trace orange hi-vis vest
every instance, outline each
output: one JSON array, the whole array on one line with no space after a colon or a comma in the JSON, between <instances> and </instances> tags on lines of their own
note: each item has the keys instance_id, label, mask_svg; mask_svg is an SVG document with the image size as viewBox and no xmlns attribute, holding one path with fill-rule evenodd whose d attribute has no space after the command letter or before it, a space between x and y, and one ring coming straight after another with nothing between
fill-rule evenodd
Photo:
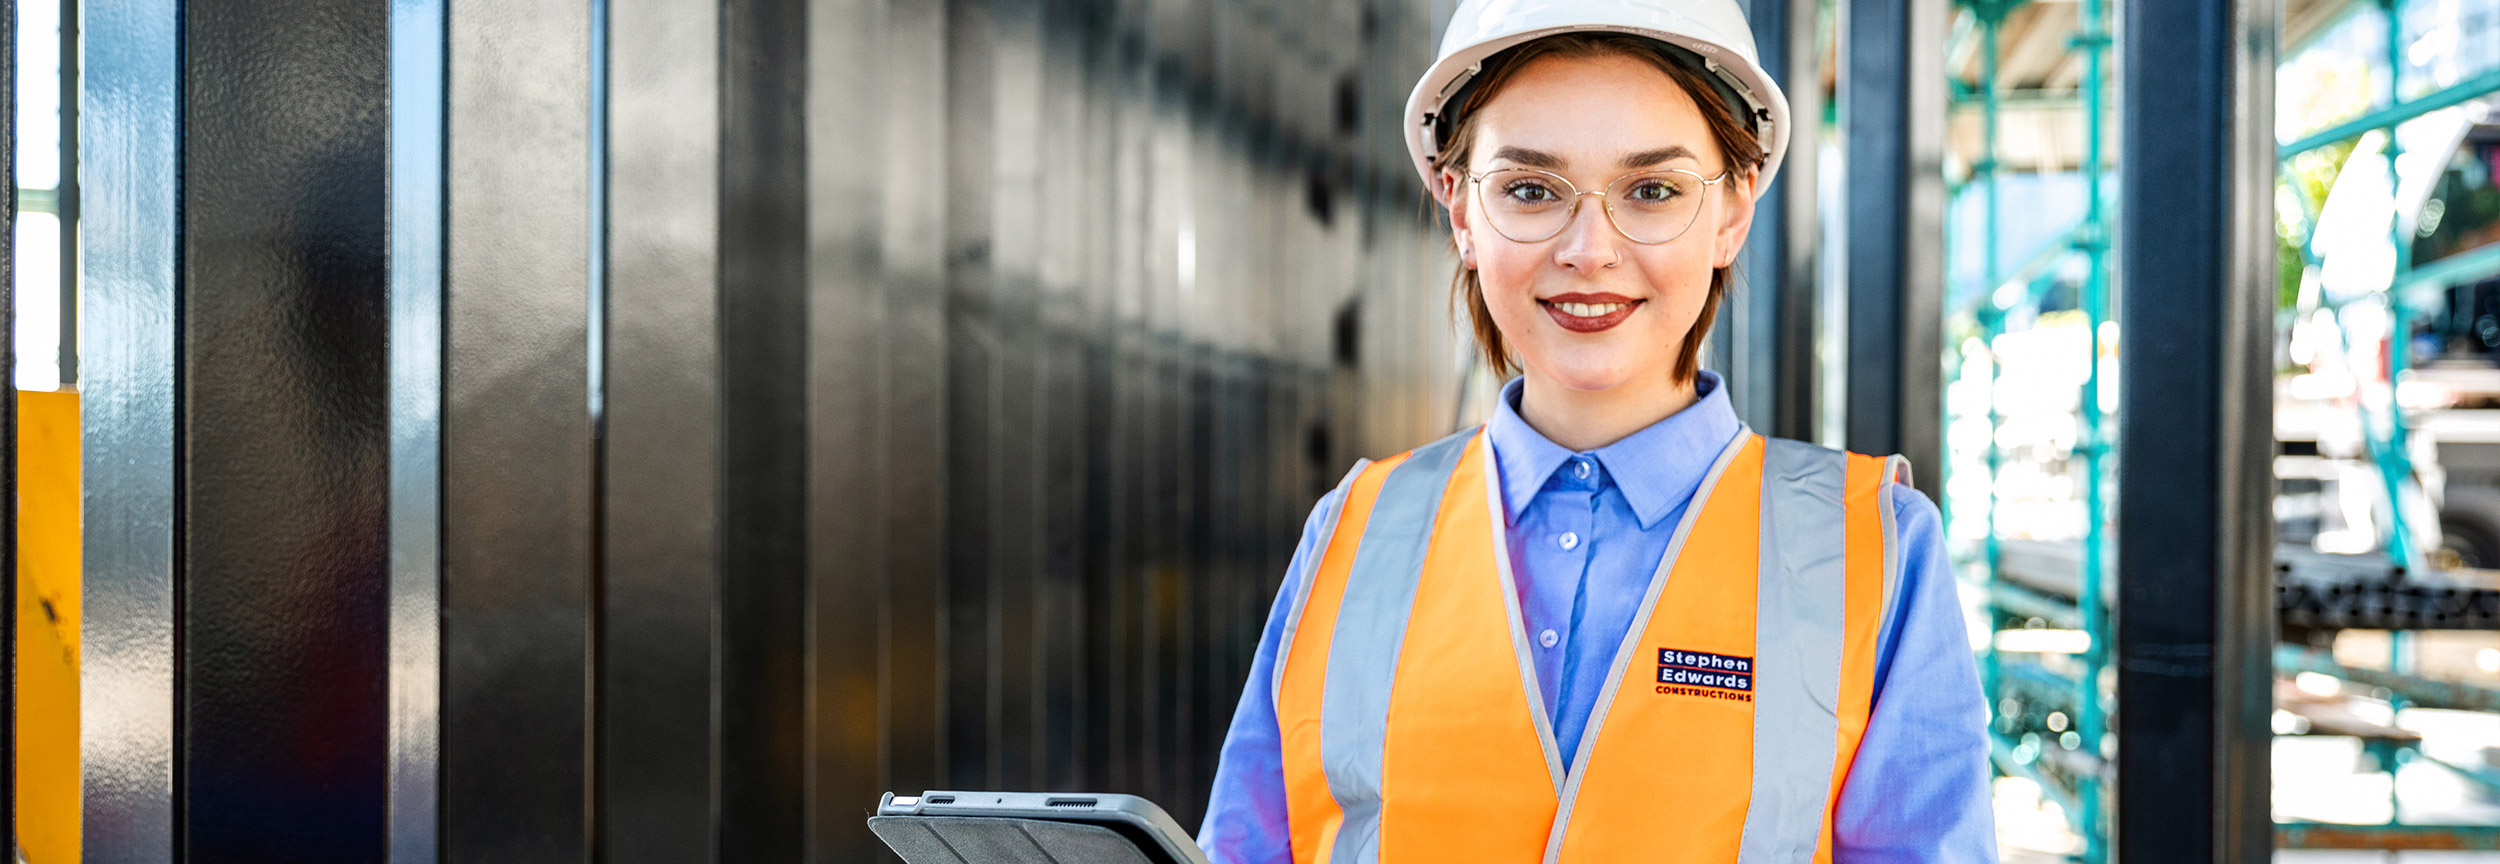
<instances>
[{"instance_id":1,"label":"orange hi-vis vest","mask_svg":"<svg viewBox=\"0 0 2500 864\"><path fill-rule=\"evenodd\" d=\"M1504 531L1506 520L1491 447L1479 429L1354 469L1343 482L1340 514L1317 569L1297 594L1274 683L1295 864L1441 864L1445 862L1829 862L1832 812L1870 713L1878 636L1892 615L1900 566L1887 486L1907 483L1906 460L1861 456L1742 431L1718 457L1681 518L1565 773L1531 661Z\"/></svg>"}]
</instances>

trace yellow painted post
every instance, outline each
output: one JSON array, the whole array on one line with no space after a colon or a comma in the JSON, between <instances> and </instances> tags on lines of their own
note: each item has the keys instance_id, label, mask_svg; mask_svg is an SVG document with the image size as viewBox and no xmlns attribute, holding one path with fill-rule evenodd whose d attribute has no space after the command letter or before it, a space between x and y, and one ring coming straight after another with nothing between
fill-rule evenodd
<instances>
[{"instance_id":1,"label":"yellow painted post","mask_svg":"<svg viewBox=\"0 0 2500 864\"><path fill-rule=\"evenodd\" d=\"M19 391L18 615L19 713L17 720L18 763L17 790L19 843L30 864L73 864L80 859L80 787L78 678L81 586L79 404L76 392Z\"/></svg>"}]
</instances>

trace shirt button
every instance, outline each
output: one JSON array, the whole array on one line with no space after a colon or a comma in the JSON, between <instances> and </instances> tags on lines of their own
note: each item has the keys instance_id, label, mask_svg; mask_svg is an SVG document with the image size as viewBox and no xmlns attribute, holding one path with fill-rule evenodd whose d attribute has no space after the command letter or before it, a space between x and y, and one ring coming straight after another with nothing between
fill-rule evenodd
<instances>
[{"instance_id":1,"label":"shirt button","mask_svg":"<svg viewBox=\"0 0 2500 864\"><path fill-rule=\"evenodd\" d=\"M1563 550L1567 551L1574 550L1579 544L1580 539L1575 532L1566 532L1558 538L1558 543Z\"/></svg>"},{"instance_id":2,"label":"shirt button","mask_svg":"<svg viewBox=\"0 0 2500 864\"><path fill-rule=\"evenodd\" d=\"M1551 629L1546 629L1539 634L1539 641L1542 646L1547 648L1551 648L1558 644L1559 638L1557 632Z\"/></svg>"},{"instance_id":3,"label":"shirt button","mask_svg":"<svg viewBox=\"0 0 2500 864\"><path fill-rule=\"evenodd\" d=\"M1581 479L1586 479L1591 475L1592 469L1591 465L1587 459L1576 459L1574 466L1575 476Z\"/></svg>"}]
</instances>

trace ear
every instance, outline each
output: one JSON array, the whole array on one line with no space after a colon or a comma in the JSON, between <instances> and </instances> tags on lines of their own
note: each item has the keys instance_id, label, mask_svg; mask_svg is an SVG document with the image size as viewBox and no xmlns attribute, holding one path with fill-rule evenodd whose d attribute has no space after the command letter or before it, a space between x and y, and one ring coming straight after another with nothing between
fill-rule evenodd
<instances>
[{"instance_id":1,"label":"ear","mask_svg":"<svg viewBox=\"0 0 2500 864\"><path fill-rule=\"evenodd\" d=\"M1461 251L1463 263L1472 270L1474 263L1470 253L1474 246L1472 215L1472 196L1466 194L1467 182L1463 173L1447 168L1438 171L1435 177L1434 195L1448 213L1454 245Z\"/></svg>"},{"instance_id":2,"label":"ear","mask_svg":"<svg viewBox=\"0 0 2500 864\"><path fill-rule=\"evenodd\" d=\"M1720 196L1720 219L1715 228L1713 266L1718 268L1731 267L1749 235L1753 220L1756 199L1760 190L1756 186L1760 175L1757 168L1740 175L1731 175L1727 183L1726 195Z\"/></svg>"}]
</instances>

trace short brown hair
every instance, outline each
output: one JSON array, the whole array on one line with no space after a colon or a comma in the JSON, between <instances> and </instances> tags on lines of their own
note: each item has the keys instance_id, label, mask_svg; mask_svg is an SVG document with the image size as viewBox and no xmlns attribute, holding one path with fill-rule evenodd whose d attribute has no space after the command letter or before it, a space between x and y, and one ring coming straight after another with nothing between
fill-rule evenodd
<instances>
[{"instance_id":1,"label":"short brown hair","mask_svg":"<svg viewBox=\"0 0 2500 864\"><path fill-rule=\"evenodd\" d=\"M1616 33L1575 32L1543 37L1504 50L1485 60L1484 69L1463 94L1446 144L1431 163L1436 170L1454 169L1464 174L1471 158L1479 111L1532 61L1548 57L1578 59L1620 56L1649 63L1675 82L1696 102L1732 176L1748 176L1761 165L1764 155L1753 127L1683 49L1646 37ZM1491 316L1477 272L1461 262L1453 278L1453 303L1466 307L1480 351L1491 370L1506 378L1520 370ZM1700 349L1732 280L1731 267L1715 268L1701 312L1685 338L1674 368L1675 381L1687 385L1697 377Z\"/></svg>"}]
</instances>

